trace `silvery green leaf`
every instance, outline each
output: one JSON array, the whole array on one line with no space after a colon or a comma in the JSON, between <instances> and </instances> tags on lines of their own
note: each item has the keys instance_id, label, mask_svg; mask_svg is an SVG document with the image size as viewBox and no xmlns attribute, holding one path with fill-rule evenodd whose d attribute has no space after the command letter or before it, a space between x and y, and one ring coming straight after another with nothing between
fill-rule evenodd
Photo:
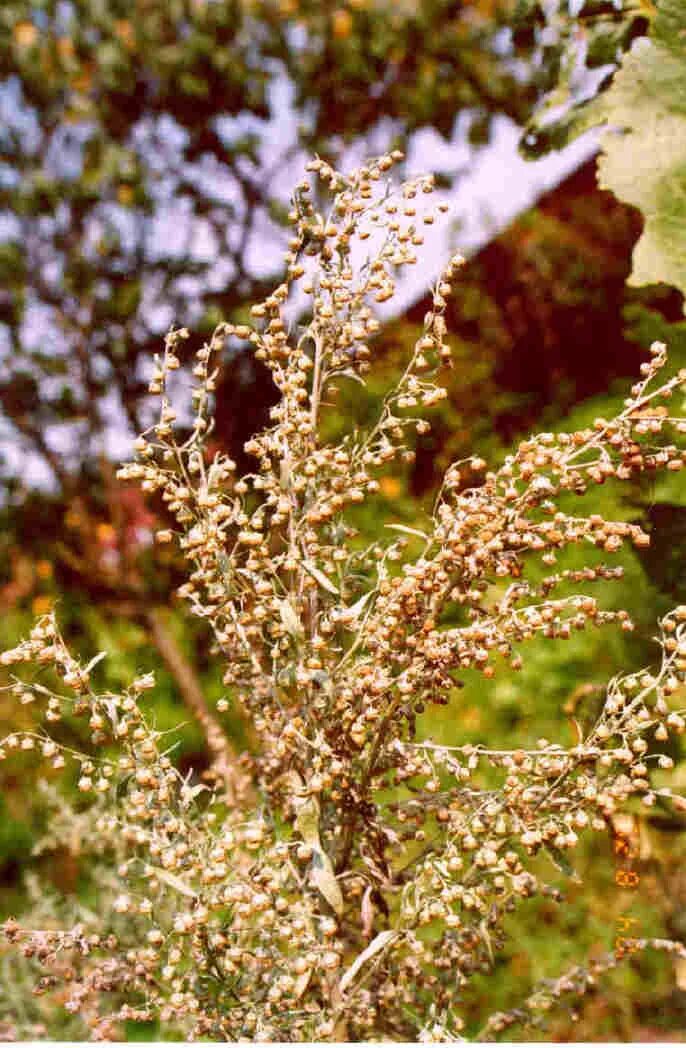
<instances>
[{"instance_id":1,"label":"silvery green leaf","mask_svg":"<svg viewBox=\"0 0 686 1048\"><path fill-rule=\"evenodd\" d=\"M303 627L300 619L289 600L284 598L278 602L280 618L286 630L293 636L298 636L303 634Z\"/></svg>"},{"instance_id":2,"label":"silvery green leaf","mask_svg":"<svg viewBox=\"0 0 686 1048\"><path fill-rule=\"evenodd\" d=\"M342 914L344 905L342 893L334 872L332 864L328 856L321 847L314 849L310 872L311 883L316 887L338 916Z\"/></svg>"},{"instance_id":3,"label":"silvery green leaf","mask_svg":"<svg viewBox=\"0 0 686 1048\"><path fill-rule=\"evenodd\" d=\"M365 594L349 607L341 609L339 616L340 620L346 623L354 623L360 616L362 611L372 595L372 590Z\"/></svg>"},{"instance_id":4,"label":"silvery green leaf","mask_svg":"<svg viewBox=\"0 0 686 1048\"><path fill-rule=\"evenodd\" d=\"M333 595L339 596L339 591L333 582L319 569L309 560L304 560L303 565L310 575L326 590Z\"/></svg>"},{"instance_id":5,"label":"silvery green leaf","mask_svg":"<svg viewBox=\"0 0 686 1048\"><path fill-rule=\"evenodd\" d=\"M84 673L88 673L107 656L107 651L102 651L97 655L93 658L90 661L84 668Z\"/></svg>"},{"instance_id":6,"label":"silvery green leaf","mask_svg":"<svg viewBox=\"0 0 686 1048\"><path fill-rule=\"evenodd\" d=\"M161 868L153 867L152 872L156 878L186 897L191 898L196 898L198 893L194 890L181 879L175 875Z\"/></svg>"},{"instance_id":7,"label":"silvery green leaf","mask_svg":"<svg viewBox=\"0 0 686 1048\"><path fill-rule=\"evenodd\" d=\"M429 537L425 532L402 524L391 523L384 525L388 528L394 530L420 538L426 541Z\"/></svg>"},{"instance_id":8,"label":"silvery green leaf","mask_svg":"<svg viewBox=\"0 0 686 1048\"><path fill-rule=\"evenodd\" d=\"M386 930L379 933L356 959L343 975L340 981L339 988L341 992L345 991L352 982L357 974L366 962L388 946L398 937L399 933L394 930Z\"/></svg>"}]
</instances>

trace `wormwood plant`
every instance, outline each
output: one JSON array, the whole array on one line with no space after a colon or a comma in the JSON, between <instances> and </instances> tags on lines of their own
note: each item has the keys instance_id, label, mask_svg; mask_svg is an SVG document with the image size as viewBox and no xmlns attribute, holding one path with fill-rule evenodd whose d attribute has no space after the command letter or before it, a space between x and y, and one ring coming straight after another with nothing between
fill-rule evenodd
<instances>
[{"instance_id":1,"label":"wormwood plant","mask_svg":"<svg viewBox=\"0 0 686 1048\"><path fill-rule=\"evenodd\" d=\"M429 424L416 416L444 396L435 375L450 359L443 311L461 260L453 259L433 291L433 305L404 373L367 433L352 428L335 447L322 440L321 422L341 381L363 382L373 359L374 305L393 296L396 271L415 262L432 181L423 178L394 190L386 175L398 156L391 154L344 176L317 159L308 167L318 178L296 187L286 281L252 311L253 325L222 324L194 358L191 420L177 416L173 386L186 330L169 333L149 388L160 400L159 422L136 442L137 460L120 471L163 499L173 526L158 531L158 542L178 541L190 569L180 593L211 628L228 695L250 721L256 752L236 762L215 733L208 741L217 769L215 789L178 774L160 736L146 721L144 695L155 681L139 676L123 694L102 693L91 683L95 660L85 664L68 650L53 616L41 618L26 641L2 656L18 702L43 704L45 727L5 738L1 752L34 750L58 769L73 760L86 804L76 817L57 811L50 836L79 833L81 849L97 853L98 913L62 929L50 921L6 922L5 936L42 969L37 987L87 1022L94 1038L120 1037L123 1019L158 1020L164 1029L192 1037L295 1040L460 1038L464 992L474 974L488 972L506 942L506 915L540 892L559 901L558 881L583 833L606 833L612 817L630 798L686 808L685 800L654 784L653 769L673 765L659 746L686 724L677 702L686 672L686 607L678 607L661 622L659 666L612 679L596 719L571 746L544 740L534 749L436 745L418 735L416 717L424 708L447 703L458 684L455 673L480 672L488 703L488 679L508 664L517 669L535 635L560 644L577 629L633 626L626 611L604 611L589 591L620 573L603 560L626 544L650 541L640 527L583 511L580 497L609 480L626 481L646 472L682 469L686 455L676 444L686 424L670 412L671 395L686 384L686 371L668 377L665 346L656 344L621 413L579 432L540 434L524 441L496 472L472 458L447 470L427 532L390 524L389 539L364 548L353 527L354 507L377 492L382 471L412 457L412 438ZM227 455L212 452L212 399L220 351L235 340L248 340L281 394L269 428L247 443L256 471L241 477ZM483 1039L530 1020L556 998L585 991L617 955L557 977L514 1012L483 1016ZM74 754L65 743L63 718L87 718L93 752ZM289 322L293 284L310 300L309 321L299 330ZM575 544L589 551L586 568L564 569L564 551ZM637 940L634 945L684 951L679 943Z\"/></svg>"}]
</instances>

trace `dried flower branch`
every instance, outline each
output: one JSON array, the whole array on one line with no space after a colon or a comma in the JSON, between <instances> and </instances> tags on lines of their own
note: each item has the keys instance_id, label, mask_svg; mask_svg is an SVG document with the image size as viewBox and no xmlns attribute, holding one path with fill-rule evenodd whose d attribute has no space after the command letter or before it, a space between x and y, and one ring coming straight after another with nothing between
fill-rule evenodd
<instances>
[{"instance_id":1,"label":"dried flower branch","mask_svg":"<svg viewBox=\"0 0 686 1048\"><path fill-rule=\"evenodd\" d=\"M93 755L76 755L42 731L5 738L3 752L35 749L56 768L75 760L82 794L93 797L93 824L99 847L115 856L118 889L103 909L97 929L26 929L9 921L5 935L45 968L40 992L60 987L68 1010L82 1014L96 1037L112 1037L124 1018L155 1019L189 1036L231 1040L460 1039L462 994L474 973L488 971L505 941L505 915L537 893L561 898L529 860L543 850L565 875L573 874L567 858L586 831L606 832L611 815L634 796L650 807L659 795L684 810L685 800L651 784L651 768L672 763L652 745L686 728L685 711L674 707L686 674L686 607L678 607L661 622L659 668L612 679L595 725L571 747L542 740L536 749L439 746L417 736L416 715L431 704L446 705L465 669L492 678L504 661L517 670L533 636L561 642L576 630L613 624L632 630L628 612L603 610L587 589L622 573L595 558L649 540L638 525L570 512L575 499L609 480L626 481L644 472L683 469L685 420L669 413L670 397L686 383L686 372L665 378L666 349L657 343L622 412L576 433L543 433L524 441L496 472L475 457L450 469L437 497L432 527L361 549L348 511L378 491L380 471L412 456L412 435L430 424L417 415L445 396L436 376L450 361L444 311L461 259L453 259L433 290L433 306L403 374L368 433L348 432L335 447L322 441L321 423L340 381L363 382L373 360L374 306L393 296L398 269L414 263L433 183L422 178L395 190L386 175L398 157L393 153L344 176L317 159L295 193L286 281L252 311L253 325L222 324L194 358L193 420L181 439L172 384L186 330L169 332L150 387L160 401L159 421L136 442L137 460L119 472L162 498L177 526L157 532L158 542L178 541L191 572L180 593L212 629L226 685L251 722L260 750L234 773L223 765L216 794L180 778L142 709L152 678L138 678L123 695L100 694L91 687L91 670L68 651L53 617L41 619L25 642L1 657L5 666L26 671L9 685L20 701L42 701L48 726L71 714L89 718ZM228 341L247 341L271 372L280 396L269 427L245 445L257 466L241 478L225 453L211 453L212 405L220 353ZM312 303L305 327L292 331L288 303L295 283ZM573 544L590 550L587 568L555 570L559 555ZM514 1017L493 1015L483 1029L489 1035L530 1013L529 1003ZM589 977L581 972L554 985L583 992ZM43 684L50 667L58 683ZM410 539L423 548L412 558Z\"/></svg>"}]
</instances>

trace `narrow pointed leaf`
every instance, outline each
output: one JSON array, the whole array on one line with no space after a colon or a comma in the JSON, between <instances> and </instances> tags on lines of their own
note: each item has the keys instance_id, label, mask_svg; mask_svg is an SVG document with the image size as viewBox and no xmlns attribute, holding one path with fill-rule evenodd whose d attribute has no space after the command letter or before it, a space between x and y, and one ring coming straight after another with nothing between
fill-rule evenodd
<instances>
[{"instance_id":1,"label":"narrow pointed leaf","mask_svg":"<svg viewBox=\"0 0 686 1048\"><path fill-rule=\"evenodd\" d=\"M339 986L340 991L343 992L350 986L357 974L366 963L377 954L391 944L392 941L397 938L399 933L393 930L386 930L379 933L366 948L355 960L342 976Z\"/></svg>"}]
</instances>

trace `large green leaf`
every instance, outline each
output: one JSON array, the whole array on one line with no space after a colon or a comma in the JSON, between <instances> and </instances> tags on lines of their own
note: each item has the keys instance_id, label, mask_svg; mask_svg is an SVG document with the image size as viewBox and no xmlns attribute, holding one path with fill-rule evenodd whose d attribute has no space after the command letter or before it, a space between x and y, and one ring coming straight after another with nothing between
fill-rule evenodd
<instances>
[{"instance_id":1,"label":"large green leaf","mask_svg":"<svg viewBox=\"0 0 686 1048\"><path fill-rule=\"evenodd\" d=\"M641 285L662 282L673 285L686 293L686 3L682 0L660 0L649 37L637 40L625 56L611 86L592 107L591 122L604 121L609 127L602 140L602 153L598 165L599 184L623 200L639 208L645 219L644 230L634 250L631 285Z\"/></svg>"}]
</instances>

